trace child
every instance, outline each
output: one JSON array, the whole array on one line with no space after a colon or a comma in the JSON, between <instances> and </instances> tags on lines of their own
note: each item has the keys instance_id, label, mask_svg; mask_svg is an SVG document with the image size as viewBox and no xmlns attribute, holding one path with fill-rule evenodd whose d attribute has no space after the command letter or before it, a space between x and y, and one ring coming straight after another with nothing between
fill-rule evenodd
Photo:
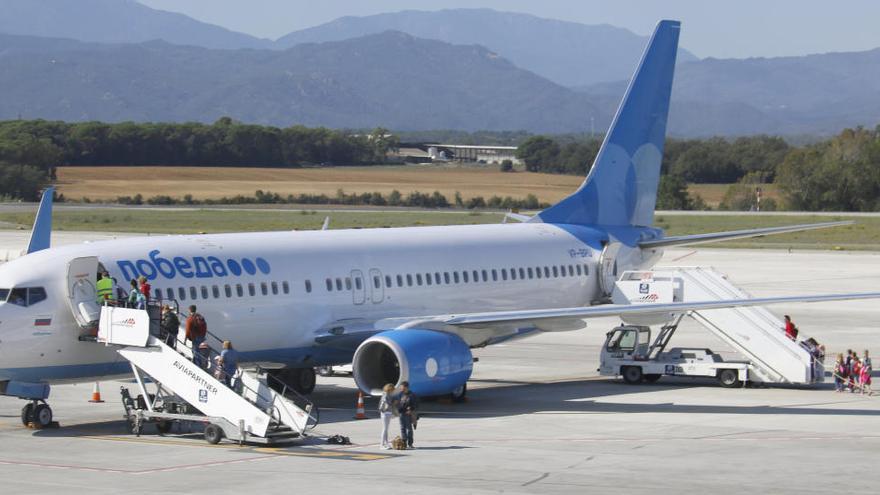
<instances>
[{"instance_id":1,"label":"child","mask_svg":"<svg viewBox=\"0 0 880 495\"><path fill-rule=\"evenodd\" d=\"M842 392L844 389L844 385L846 378L846 367L842 352L837 357L834 370L834 374L835 392Z\"/></svg>"},{"instance_id":2,"label":"child","mask_svg":"<svg viewBox=\"0 0 880 495\"><path fill-rule=\"evenodd\" d=\"M861 393L868 393L868 395L872 395L871 384L871 376L872 368L870 359L868 356L868 352L866 349L865 353L865 357L861 365L861 373L860 377L861 387Z\"/></svg>"},{"instance_id":3,"label":"child","mask_svg":"<svg viewBox=\"0 0 880 495\"><path fill-rule=\"evenodd\" d=\"M850 391L855 393L856 389L861 389L860 377L861 379L861 365L860 360L857 355L853 355L851 366L852 368L850 374Z\"/></svg>"}]
</instances>

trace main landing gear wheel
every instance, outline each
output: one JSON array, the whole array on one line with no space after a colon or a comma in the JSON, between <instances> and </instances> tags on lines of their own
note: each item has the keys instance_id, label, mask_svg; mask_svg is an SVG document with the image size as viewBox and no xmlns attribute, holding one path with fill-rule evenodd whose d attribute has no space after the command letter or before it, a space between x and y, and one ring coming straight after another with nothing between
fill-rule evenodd
<instances>
[{"instance_id":1,"label":"main landing gear wheel","mask_svg":"<svg viewBox=\"0 0 880 495\"><path fill-rule=\"evenodd\" d=\"M28 426L33 420L34 403L29 402L24 405L21 411L21 419L24 426Z\"/></svg>"},{"instance_id":2,"label":"main landing gear wheel","mask_svg":"<svg viewBox=\"0 0 880 495\"><path fill-rule=\"evenodd\" d=\"M453 390L450 394L450 398L453 403L461 403L466 401L467 391L467 385L466 383Z\"/></svg>"},{"instance_id":3,"label":"main landing gear wheel","mask_svg":"<svg viewBox=\"0 0 880 495\"><path fill-rule=\"evenodd\" d=\"M628 366L623 369L622 368L621 373L624 380L627 384L633 385L641 383L643 378L642 368L638 366Z\"/></svg>"},{"instance_id":4,"label":"main landing gear wheel","mask_svg":"<svg viewBox=\"0 0 880 495\"><path fill-rule=\"evenodd\" d=\"M739 378L738 371L733 369L726 369L718 371L718 379L721 386L727 388L732 388L739 387L743 384Z\"/></svg>"},{"instance_id":5,"label":"main landing gear wheel","mask_svg":"<svg viewBox=\"0 0 880 495\"><path fill-rule=\"evenodd\" d=\"M36 404L33 410L32 420L35 425L40 428L44 428L48 427L52 424L53 416L51 408L46 403Z\"/></svg>"},{"instance_id":6,"label":"main landing gear wheel","mask_svg":"<svg viewBox=\"0 0 880 495\"><path fill-rule=\"evenodd\" d=\"M313 368L297 368L289 370L285 373L285 377L290 385L299 393L303 395L307 395L312 393L316 385L316 375Z\"/></svg>"},{"instance_id":7,"label":"main landing gear wheel","mask_svg":"<svg viewBox=\"0 0 880 495\"><path fill-rule=\"evenodd\" d=\"M208 424L205 428L204 433L204 437L207 442L211 444L218 444L223 437L223 433L222 429L218 426L214 424Z\"/></svg>"}]
</instances>

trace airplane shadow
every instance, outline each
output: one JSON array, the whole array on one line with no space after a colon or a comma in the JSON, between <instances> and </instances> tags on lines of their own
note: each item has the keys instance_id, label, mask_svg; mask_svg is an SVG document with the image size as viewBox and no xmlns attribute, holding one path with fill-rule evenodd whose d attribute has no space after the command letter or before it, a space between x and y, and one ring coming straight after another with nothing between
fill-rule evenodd
<instances>
[{"instance_id":1,"label":"airplane shadow","mask_svg":"<svg viewBox=\"0 0 880 495\"><path fill-rule=\"evenodd\" d=\"M809 389L823 394L814 405L744 406L639 402L617 402L603 398L624 396L628 394L670 391L706 386L715 381L703 382L698 380L665 378L659 384L627 385L617 380L607 379L576 380L552 383L538 383L493 381L497 386L469 390L468 401L462 404L452 404L447 402L422 400L420 417L467 418L488 418L547 412L592 414L603 413L660 413L683 414L791 415L880 416L880 410L860 409L854 403L850 408L822 407L823 404L838 403L841 397L832 394L833 384L823 384ZM354 390L342 387L319 387L313 398L322 407L321 423L325 425L350 421L352 415ZM375 408L378 398L367 398L366 407L368 418L378 417ZM726 392L736 394L738 390L732 389Z\"/></svg>"}]
</instances>

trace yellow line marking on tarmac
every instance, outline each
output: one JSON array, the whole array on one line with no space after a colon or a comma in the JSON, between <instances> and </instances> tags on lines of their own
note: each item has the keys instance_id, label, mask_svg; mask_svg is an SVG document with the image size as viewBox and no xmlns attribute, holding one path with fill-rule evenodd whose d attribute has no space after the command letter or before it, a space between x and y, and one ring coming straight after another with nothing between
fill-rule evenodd
<instances>
[{"instance_id":1,"label":"yellow line marking on tarmac","mask_svg":"<svg viewBox=\"0 0 880 495\"><path fill-rule=\"evenodd\" d=\"M254 452L266 453L270 453L287 456L324 458L331 458L348 460L365 461L381 460L392 458L397 456L389 454L375 454L346 451L316 450L308 450L292 451L269 447L254 448Z\"/></svg>"}]
</instances>

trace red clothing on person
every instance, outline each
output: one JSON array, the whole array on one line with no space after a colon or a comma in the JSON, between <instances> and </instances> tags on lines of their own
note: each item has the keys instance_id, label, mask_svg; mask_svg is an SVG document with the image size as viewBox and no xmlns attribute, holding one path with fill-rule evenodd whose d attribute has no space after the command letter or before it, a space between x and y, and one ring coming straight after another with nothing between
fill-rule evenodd
<instances>
[{"instance_id":1,"label":"red clothing on person","mask_svg":"<svg viewBox=\"0 0 880 495\"><path fill-rule=\"evenodd\" d=\"M140 290L147 300L151 299L150 298L151 286L148 282L144 281L140 286Z\"/></svg>"},{"instance_id":2,"label":"red clothing on person","mask_svg":"<svg viewBox=\"0 0 880 495\"><path fill-rule=\"evenodd\" d=\"M797 335L793 322L789 321L787 321L785 325L785 332L786 336L792 340L795 340Z\"/></svg>"}]
</instances>

